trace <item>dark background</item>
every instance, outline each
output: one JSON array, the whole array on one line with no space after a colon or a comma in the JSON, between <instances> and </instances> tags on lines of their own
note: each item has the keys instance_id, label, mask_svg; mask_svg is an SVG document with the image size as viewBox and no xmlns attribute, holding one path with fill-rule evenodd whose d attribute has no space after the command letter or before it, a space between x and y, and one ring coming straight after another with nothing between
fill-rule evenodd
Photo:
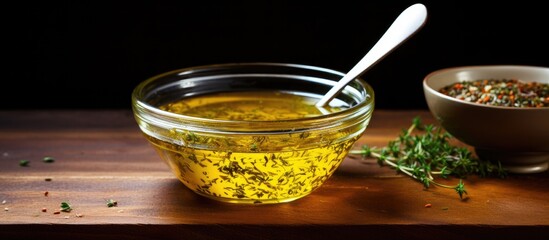
<instances>
[{"instance_id":1,"label":"dark background","mask_svg":"<svg viewBox=\"0 0 549 240\"><path fill-rule=\"evenodd\" d=\"M407 7L418 2L401 0L339 1L324 0L307 2L299 1L177 1L173 2L161 1L47 1L29 2L23 1L2 7L3 69L0 99L0 109L131 109L131 90L140 82L154 75L180 68L210 64L238 62L282 62L314 65L344 72L349 71L377 41L398 15ZM437 69L463 65L480 65L503 64L549 66L548 53L549 15L542 5L543 1L511 1L499 2L430 0L419 2L427 5L428 21L421 30L362 76L376 91L376 108L393 109L411 109L426 108L421 83L424 76Z\"/></svg>"}]
</instances>

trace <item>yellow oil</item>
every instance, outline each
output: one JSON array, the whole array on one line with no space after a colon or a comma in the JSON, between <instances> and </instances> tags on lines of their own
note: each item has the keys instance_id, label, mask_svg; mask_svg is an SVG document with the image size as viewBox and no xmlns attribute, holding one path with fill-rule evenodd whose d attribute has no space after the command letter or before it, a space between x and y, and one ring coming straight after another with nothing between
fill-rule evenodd
<instances>
[{"instance_id":1,"label":"yellow oil","mask_svg":"<svg viewBox=\"0 0 549 240\"><path fill-rule=\"evenodd\" d=\"M164 141L148 136L149 140L178 177L187 187L201 195L221 201L241 203L274 203L291 201L307 195L324 183L335 171L362 132L335 131L331 132L310 131L280 134L232 134L223 135L177 129L171 129L170 136L175 142ZM194 97L162 106L165 111L205 118L219 119L265 121L305 118L324 114L313 105L317 99L288 93L276 92L242 92L235 93ZM327 107L327 111L332 112L341 111L341 107Z\"/></svg>"},{"instance_id":2,"label":"yellow oil","mask_svg":"<svg viewBox=\"0 0 549 240\"><path fill-rule=\"evenodd\" d=\"M322 111L331 112L336 112L345 107L341 105L335 107L333 106L321 109L317 108L315 104L318 99L284 92L274 92L262 91L260 92L235 92L214 94L191 98L167 104L160 107L160 109L176 113L204 118L224 120L270 121L277 120L304 119L304 118L322 115Z\"/></svg>"}]
</instances>

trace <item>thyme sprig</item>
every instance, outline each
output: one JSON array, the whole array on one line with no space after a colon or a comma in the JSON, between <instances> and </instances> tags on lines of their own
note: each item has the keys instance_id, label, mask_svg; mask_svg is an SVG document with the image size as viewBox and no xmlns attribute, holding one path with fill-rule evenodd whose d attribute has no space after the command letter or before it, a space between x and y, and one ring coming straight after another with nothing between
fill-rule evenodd
<instances>
[{"instance_id":1,"label":"thyme sprig","mask_svg":"<svg viewBox=\"0 0 549 240\"><path fill-rule=\"evenodd\" d=\"M469 149L452 145L449 141L452 137L449 133L433 125L424 125L421 121L420 117L414 117L412 124L408 129L403 129L401 134L394 140L388 142L387 146L381 148L371 147L364 144L360 150L352 150L349 154L360 154L364 158L369 157L373 157L377 159L380 166L388 165L396 169L397 172L403 173L421 182L425 188L429 188L431 184L436 186L456 190L461 200L467 191L462 180L468 176L474 174L483 177L494 175L504 178L507 174L499 162L496 164L486 161L482 161L474 157ZM439 176L446 179L451 176L459 178L459 182L454 185L446 185L435 181L435 176ZM416 130L423 131L423 134L413 134Z\"/></svg>"}]
</instances>

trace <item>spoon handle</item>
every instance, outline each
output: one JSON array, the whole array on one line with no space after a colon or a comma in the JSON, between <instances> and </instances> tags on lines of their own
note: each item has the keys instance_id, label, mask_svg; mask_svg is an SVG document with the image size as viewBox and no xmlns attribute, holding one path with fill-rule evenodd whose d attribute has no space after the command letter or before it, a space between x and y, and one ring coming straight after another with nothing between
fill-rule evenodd
<instances>
[{"instance_id":1,"label":"spoon handle","mask_svg":"<svg viewBox=\"0 0 549 240\"><path fill-rule=\"evenodd\" d=\"M373 47L356 65L323 96L316 104L317 107L323 107L328 103L351 81L359 76L375 64L412 35L420 28L424 25L427 15L426 7L422 4L418 3L409 7L402 12Z\"/></svg>"}]
</instances>

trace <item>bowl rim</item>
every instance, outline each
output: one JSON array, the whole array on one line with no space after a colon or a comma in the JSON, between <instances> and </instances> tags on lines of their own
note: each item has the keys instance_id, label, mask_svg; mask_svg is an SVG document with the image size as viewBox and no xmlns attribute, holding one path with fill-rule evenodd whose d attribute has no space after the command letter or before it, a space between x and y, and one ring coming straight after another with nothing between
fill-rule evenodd
<instances>
[{"instance_id":1,"label":"bowl rim","mask_svg":"<svg viewBox=\"0 0 549 240\"><path fill-rule=\"evenodd\" d=\"M295 125L298 123L306 126L321 122L328 123L333 123L340 119L355 118L363 114L366 116L368 112L372 112L375 106L375 93L371 85L359 77L352 80L359 84L365 90L368 95L365 100L349 108L343 109L339 111L312 117L292 119L257 121L251 120L238 120L212 119L179 114L163 110L142 100L142 92L144 87L152 82L171 75L191 74L197 71L213 68L248 66L265 66L282 67L301 68L315 71L331 73L343 77L344 73L328 68L304 64L277 62L239 62L237 63L222 63L187 67L173 70L158 74L148 78L136 85L133 90L131 96L133 112L138 115L143 115L145 111L153 115L168 119L172 123L179 123L183 121L190 123L196 123L201 126L204 125L225 125L229 126L243 125L261 125L266 123L276 125Z\"/></svg>"},{"instance_id":2,"label":"bowl rim","mask_svg":"<svg viewBox=\"0 0 549 240\"><path fill-rule=\"evenodd\" d=\"M511 111L539 111L545 109L549 111L549 107L544 107L540 108L532 107L526 108L516 107L498 106L475 103L462 100L443 94L439 92L427 83L435 76L445 73L454 71L465 70L492 69L499 69L503 68L508 69L527 70L546 71L549 79L549 67L534 65L493 65L467 65L450 67L438 69L431 72L426 75L423 79L422 83L424 90L440 98L459 104L464 104L469 105L475 107L493 109L503 109ZM457 81L463 81L462 79Z\"/></svg>"}]
</instances>

